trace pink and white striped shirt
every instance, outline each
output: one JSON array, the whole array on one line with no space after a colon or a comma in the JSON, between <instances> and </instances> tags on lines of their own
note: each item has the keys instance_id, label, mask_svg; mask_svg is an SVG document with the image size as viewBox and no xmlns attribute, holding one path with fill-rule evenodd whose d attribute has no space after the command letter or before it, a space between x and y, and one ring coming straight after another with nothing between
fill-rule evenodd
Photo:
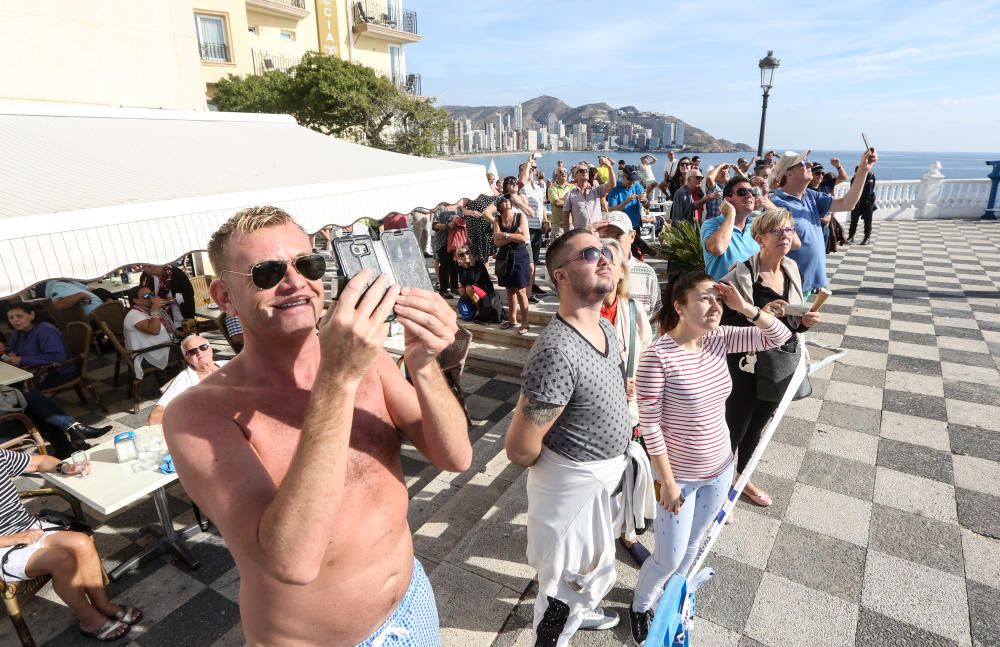
<instances>
[{"instance_id":1,"label":"pink and white striped shirt","mask_svg":"<svg viewBox=\"0 0 1000 647\"><path fill-rule=\"evenodd\" d=\"M640 426L649 455L667 454L674 477L683 480L700 480L713 478L723 471L732 459L729 433L725 418L725 403L733 387L725 356L729 353L740 353L763 350L779 346L791 337L789 329L776 319L769 328L723 326L703 336L701 349L695 353L680 347L669 335L664 334L642 353L636 373L636 391L640 417Z\"/></svg>"}]
</instances>

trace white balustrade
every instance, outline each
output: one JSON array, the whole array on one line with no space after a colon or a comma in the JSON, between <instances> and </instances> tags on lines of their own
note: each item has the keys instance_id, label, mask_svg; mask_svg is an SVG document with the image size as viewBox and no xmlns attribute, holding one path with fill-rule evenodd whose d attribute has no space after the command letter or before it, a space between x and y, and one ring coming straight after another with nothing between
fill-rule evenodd
<instances>
[{"instance_id":1,"label":"white balustrade","mask_svg":"<svg viewBox=\"0 0 1000 647\"><path fill-rule=\"evenodd\" d=\"M876 180L876 219L947 218L980 216L986 208L990 189L989 178L947 179L940 173L941 165L935 162L921 180ZM850 186L847 181L835 186L834 195L839 198L846 194Z\"/></svg>"}]
</instances>

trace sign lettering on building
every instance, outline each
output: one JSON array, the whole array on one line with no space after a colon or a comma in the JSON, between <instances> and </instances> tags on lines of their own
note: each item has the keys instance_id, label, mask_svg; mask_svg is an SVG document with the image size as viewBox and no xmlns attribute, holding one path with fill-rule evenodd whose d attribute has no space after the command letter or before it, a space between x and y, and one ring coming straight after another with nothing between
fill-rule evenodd
<instances>
[{"instance_id":1,"label":"sign lettering on building","mask_svg":"<svg viewBox=\"0 0 1000 647\"><path fill-rule=\"evenodd\" d=\"M336 20L335 13L337 5L337 0L316 0L316 13L318 29L319 44L319 48L322 53L332 56L336 54L336 41L335 28Z\"/></svg>"}]
</instances>

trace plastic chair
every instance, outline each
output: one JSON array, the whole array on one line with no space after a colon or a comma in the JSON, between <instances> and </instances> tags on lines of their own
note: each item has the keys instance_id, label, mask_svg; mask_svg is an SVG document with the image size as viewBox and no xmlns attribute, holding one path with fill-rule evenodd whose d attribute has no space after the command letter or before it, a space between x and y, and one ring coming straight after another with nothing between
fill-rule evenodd
<instances>
[{"instance_id":1,"label":"plastic chair","mask_svg":"<svg viewBox=\"0 0 1000 647\"><path fill-rule=\"evenodd\" d=\"M77 369L77 376L72 380L56 386L39 390L46 395L52 395L71 388L75 390L82 404L87 402L83 391L85 387L102 411L108 412L87 376L88 362L90 353L92 333L90 324L73 320L66 325L66 337L70 358L59 364L53 364L46 368L50 371L69 365L75 365Z\"/></svg>"}]
</instances>

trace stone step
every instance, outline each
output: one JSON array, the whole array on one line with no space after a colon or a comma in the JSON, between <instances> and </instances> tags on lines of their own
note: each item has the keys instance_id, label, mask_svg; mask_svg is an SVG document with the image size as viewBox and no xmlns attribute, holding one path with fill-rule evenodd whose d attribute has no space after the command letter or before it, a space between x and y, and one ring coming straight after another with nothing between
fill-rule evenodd
<instances>
[{"instance_id":1,"label":"stone step","mask_svg":"<svg viewBox=\"0 0 1000 647\"><path fill-rule=\"evenodd\" d=\"M470 349L466 364L467 367L484 369L496 373L513 376L520 376L528 353L530 349L522 346L510 346L503 343L479 341L474 338L470 345ZM402 334L387 338L384 348L394 357L398 357L402 355L404 348L404 339Z\"/></svg>"},{"instance_id":2,"label":"stone step","mask_svg":"<svg viewBox=\"0 0 1000 647\"><path fill-rule=\"evenodd\" d=\"M530 350L543 326L535 325L530 327L527 334L521 335L516 328L501 329L499 324L481 324L470 322L463 322L463 326L473 334L473 339L479 342L509 347L516 347Z\"/></svg>"},{"instance_id":3,"label":"stone step","mask_svg":"<svg viewBox=\"0 0 1000 647\"><path fill-rule=\"evenodd\" d=\"M479 523L510 485L520 476L525 469L510 463L504 450L504 438L511 418L512 412L488 430L473 446L473 463L470 469L460 474L441 472L411 498L408 519L413 530L414 550L418 557L428 562L428 572L432 572L440 562L444 561L464 537Z\"/></svg>"},{"instance_id":4,"label":"stone step","mask_svg":"<svg viewBox=\"0 0 1000 647\"><path fill-rule=\"evenodd\" d=\"M446 556L435 567L429 578L434 588L441 622L441 644L445 647L463 647L492 644L504 629L509 617L517 610L535 577L535 571L525 563L527 501L526 490L527 472L522 472L502 493Z\"/></svg>"}]
</instances>

